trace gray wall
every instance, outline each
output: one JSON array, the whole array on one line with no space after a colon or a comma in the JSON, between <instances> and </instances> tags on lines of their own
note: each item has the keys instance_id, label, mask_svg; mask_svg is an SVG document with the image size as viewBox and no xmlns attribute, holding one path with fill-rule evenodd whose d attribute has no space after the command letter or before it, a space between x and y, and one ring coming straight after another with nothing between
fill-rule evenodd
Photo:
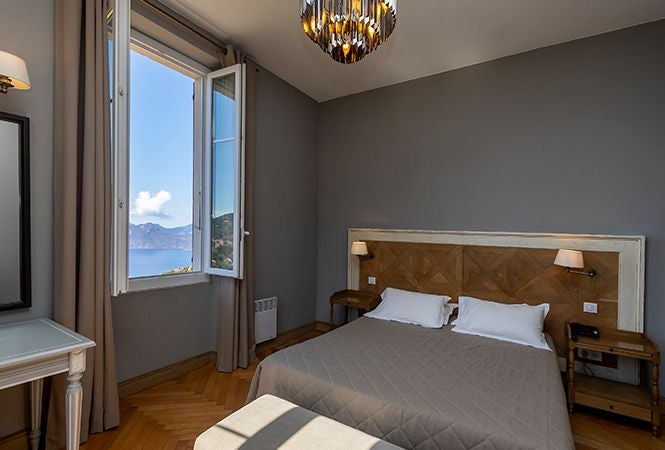
<instances>
[{"instance_id":1,"label":"gray wall","mask_svg":"<svg viewBox=\"0 0 665 450\"><path fill-rule=\"evenodd\" d=\"M31 121L31 180L32 302L32 309L0 313L0 324L52 315L51 287L52 279L52 198L51 194L52 174L53 93L53 5L50 1L36 0L3 0L0 16L0 49L19 55L26 61L33 89L26 91L15 91L5 95L0 94L0 110L30 117ZM23 385L15 388L0 391L0 437L22 429L26 423L27 411L26 405L27 391Z\"/></svg>"},{"instance_id":2,"label":"gray wall","mask_svg":"<svg viewBox=\"0 0 665 450\"><path fill-rule=\"evenodd\" d=\"M256 299L277 295L280 302L278 312L278 330L282 332L315 321L317 202L316 162L316 102L266 70L260 69L257 75L257 96L255 168L255 292Z\"/></svg>"},{"instance_id":3,"label":"gray wall","mask_svg":"<svg viewBox=\"0 0 665 450\"><path fill-rule=\"evenodd\" d=\"M213 300L211 283L203 283L187 286L126 294L112 300L115 344L118 380L123 381L213 350L212 342L216 333L216 322L211 320L211 311Z\"/></svg>"},{"instance_id":4,"label":"gray wall","mask_svg":"<svg viewBox=\"0 0 665 450\"><path fill-rule=\"evenodd\" d=\"M317 319L326 320L328 294L346 285L346 228L360 226L427 229L639 234L647 235L646 302L646 331L665 349L665 301L665 78L665 20L617 32L539 50L321 104L319 112L318 296Z\"/></svg>"}]
</instances>

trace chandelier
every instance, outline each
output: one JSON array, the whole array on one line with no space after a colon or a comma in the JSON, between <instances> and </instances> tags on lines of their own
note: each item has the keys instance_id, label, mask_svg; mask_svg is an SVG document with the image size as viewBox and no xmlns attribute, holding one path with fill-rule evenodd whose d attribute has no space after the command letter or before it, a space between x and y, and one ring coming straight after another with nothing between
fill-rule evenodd
<instances>
[{"instance_id":1,"label":"chandelier","mask_svg":"<svg viewBox=\"0 0 665 450\"><path fill-rule=\"evenodd\" d=\"M333 60L346 64L358 62L384 42L391 34L395 28L397 15L397 0L301 0L300 20L304 31L310 39L319 45L324 52L331 56Z\"/></svg>"}]
</instances>

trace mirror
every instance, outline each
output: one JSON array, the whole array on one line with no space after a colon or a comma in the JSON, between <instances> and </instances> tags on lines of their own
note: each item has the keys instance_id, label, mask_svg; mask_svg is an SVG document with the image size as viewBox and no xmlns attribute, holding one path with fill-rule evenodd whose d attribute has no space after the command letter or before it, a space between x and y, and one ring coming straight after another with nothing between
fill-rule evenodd
<instances>
[{"instance_id":1,"label":"mirror","mask_svg":"<svg viewBox=\"0 0 665 450\"><path fill-rule=\"evenodd\" d=\"M0 112L0 307L0 311L21 308L31 307L30 242L29 167L29 118Z\"/></svg>"}]
</instances>

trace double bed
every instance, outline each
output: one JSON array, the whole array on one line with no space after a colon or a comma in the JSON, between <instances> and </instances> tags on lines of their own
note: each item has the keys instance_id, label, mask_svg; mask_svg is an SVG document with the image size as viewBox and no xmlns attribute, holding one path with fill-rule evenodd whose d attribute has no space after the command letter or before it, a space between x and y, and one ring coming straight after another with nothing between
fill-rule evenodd
<instances>
[{"instance_id":1,"label":"double bed","mask_svg":"<svg viewBox=\"0 0 665 450\"><path fill-rule=\"evenodd\" d=\"M362 317L352 323L316 338L273 354L259 364L249 392L248 402L265 394L271 394L404 448L431 449L570 449L574 446L556 354L550 351L483 337L452 332L452 326L430 329L412 325Z\"/></svg>"}]
</instances>

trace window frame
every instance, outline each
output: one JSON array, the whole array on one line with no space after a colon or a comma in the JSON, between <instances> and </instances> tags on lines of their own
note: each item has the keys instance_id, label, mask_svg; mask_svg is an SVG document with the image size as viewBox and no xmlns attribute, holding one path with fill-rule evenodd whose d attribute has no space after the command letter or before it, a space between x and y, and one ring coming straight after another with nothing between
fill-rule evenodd
<instances>
[{"instance_id":1,"label":"window frame","mask_svg":"<svg viewBox=\"0 0 665 450\"><path fill-rule=\"evenodd\" d=\"M205 78L205 116L203 133L205 137L204 150L204 170L205 174L204 189L203 255L204 261L204 271L212 275L243 279L244 275L244 240L247 233L244 227L245 201L245 120L246 98L245 92L246 82L246 64L240 63L208 73ZM214 79L230 75L235 74L235 90L238 94L238 99L236 107L237 123L236 157L237 163L235 168L236 190L234 198L234 227L233 270L215 268L211 267L211 223L213 218L212 211L212 178L213 111L213 92L212 85Z\"/></svg>"},{"instance_id":2,"label":"window frame","mask_svg":"<svg viewBox=\"0 0 665 450\"><path fill-rule=\"evenodd\" d=\"M111 292L114 297L124 293L181 286L209 281L209 274L242 279L244 275L244 239L249 233L244 230L245 198L245 123L246 97L245 64L238 64L213 72L208 68L165 45L131 28L131 0L114 0L112 19L113 60L112 105L112 179ZM128 277L129 235L129 213L131 206L129 195L129 174L130 56L132 48L170 67L195 78L194 101L194 160L192 241L193 272L189 273L135 278ZM234 208L234 225L233 271L210 267L211 239L212 163L212 79L229 73L236 73L236 91L240 94L236 112L238 126L237 135Z\"/></svg>"},{"instance_id":3,"label":"window frame","mask_svg":"<svg viewBox=\"0 0 665 450\"><path fill-rule=\"evenodd\" d=\"M114 66L113 101L113 181L114 209L113 214L112 277L112 294L116 296L124 293L180 286L206 282L210 279L204 269L201 250L202 240L203 148L204 91L205 77L209 69L163 44L129 27L129 0L117 0L114 18L114 47L113 60ZM194 79L193 99L194 127L193 155L192 216L192 269L190 273L131 278L128 273L129 249L129 214L131 207L129 196L129 183L130 179L129 164L130 148L129 143L130 89L130 66L129 62L131 49L136 51L170 68L178 71Z\"/></svg>"}]
</instances>

